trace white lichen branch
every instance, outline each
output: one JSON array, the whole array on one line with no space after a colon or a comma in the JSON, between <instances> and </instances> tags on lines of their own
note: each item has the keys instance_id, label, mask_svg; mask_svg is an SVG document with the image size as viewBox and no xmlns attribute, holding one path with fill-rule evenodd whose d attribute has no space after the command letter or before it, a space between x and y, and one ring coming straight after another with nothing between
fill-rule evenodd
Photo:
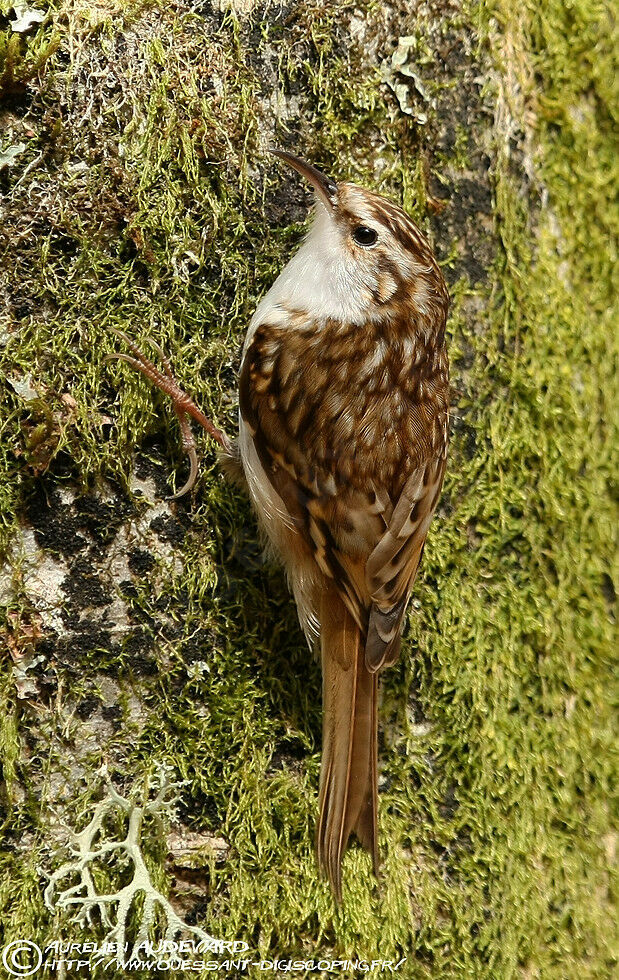
<instances>
[{"instance_id":1,"label":"white lichen branch","mask_svg":"<svg viewBox=\"0 0 619 980\"><path fill-rule=\"evenodd\" d=\"M168 900L154 885L144 859L141 847L144 818L151 815L160 824L176 816L175 806L182 783L172 781L168 768L162 766L155 773L149 788L156 790L153 798L140 805L132 791L127 799L118 792L105 773L107 794L97 806L88 825L80 832L70 831L70 858L51 874L44 895L46 906L53 911L75 907L77 911L72 920L81 926L94 926L93 912L97 911L101 923L107 931L102 943L115 949L118 962L139 958L139 951L154 940L153 933L157 908L161 910L161 921L164 931L157 941L168 942L183 934L211 947L218 943L201 928L187 924L179 917ZM133 866L133 874L129 883L117 891L99 894L92 873L93 862L103 860L113 869L114 858L125 870L127 859ZM121 840L105 840L107 816L119 811L128 817L127 835ZM127 929L131 906L139 896L143 896L143 906L137 932L128 955ZM64 879L76 877L79 883L64 888L60 887ZM96 846L97 837L102 841Z\"/></svg>"}]
</instances>

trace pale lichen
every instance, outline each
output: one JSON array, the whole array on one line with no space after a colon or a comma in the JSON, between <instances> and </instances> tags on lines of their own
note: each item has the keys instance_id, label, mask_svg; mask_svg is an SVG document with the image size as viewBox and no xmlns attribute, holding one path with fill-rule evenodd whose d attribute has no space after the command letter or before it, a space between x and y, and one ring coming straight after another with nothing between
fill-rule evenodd
<instances>
[{"instance_id":1,"label":"pale lichen","mask_svg":"<svg viewBox=\"0 0 619 980\"><path fill-rule=\"evenodd\" d=\"M184 922L176 912L168 899L154 884L142 851L145 819L151 817L160 825L176 818L176 806L183 783L172 779L169 768L161 766L156 768L148 786L146 801L140 801L141 787L134 787L126 797L120 794L105 773L106 796L95 806L91 819L81 831L69 830L70 838L68 846L71 856L50 874L44 897L47 908L53 912L68 910L72 912L71 922L92 931L101 925L106 931L99 945L114 948L118 964L138 959L145 946L158 940L164 943L171 942L180 936L187 936L214 949L218 943L202 929ZM117 882L116 889L103 892L97 888L94 867L104 862ZM124 837L111 837L110 818L121 814L126 831ZM130 866L130 880L122 886L118 880L126 871Z\"/></svg>"}]
</instances>

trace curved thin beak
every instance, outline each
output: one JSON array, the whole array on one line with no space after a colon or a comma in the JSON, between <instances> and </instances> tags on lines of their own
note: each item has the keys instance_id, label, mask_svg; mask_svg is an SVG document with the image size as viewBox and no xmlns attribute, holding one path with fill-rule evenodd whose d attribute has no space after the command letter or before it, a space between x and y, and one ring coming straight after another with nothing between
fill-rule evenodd
<instances>
[{"instance_id":1,"label":"curved thin beak","mask_svg":"<svg viewBox=\"0 0 619 980\"><path fill-rule=\"evenodd\" d=\"M337 202L338 189L336 183L312 165L295 156L287 151L276 149L270 149L269 152L278 157L287 163L309 181L322 201L329 210L333 210Z\"/></svg>"}]
</instances>

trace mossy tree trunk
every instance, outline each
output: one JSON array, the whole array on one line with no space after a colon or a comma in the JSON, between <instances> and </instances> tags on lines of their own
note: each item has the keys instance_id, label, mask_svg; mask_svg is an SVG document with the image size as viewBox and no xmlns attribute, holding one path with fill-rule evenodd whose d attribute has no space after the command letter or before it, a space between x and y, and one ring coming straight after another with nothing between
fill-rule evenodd
<instances>
[{"instance_id":1,"label":"mossy tree trunk","mask_svg":"<svg viewBox=\"0 0 619 980\"><path fill-rule=\"evenodd\" d=\"M179 914L221 938L241 938L260 956L407 959L399 975L414 977L603 977L612 974L608 878L614 839L608 811L611 508L606 489L610 473L611 239L618 226L612 199L612 51L604 4L482 2L241 4L37 3L47 16L18 31L12 5L0 3L1 366L0 531L3 546L2 805L5 811L1 893L7 938L78 938L67 918L44 908L45 870L58 866L69 825L101 799L101 766L127 792L165 765L182 781L176 820L165 839L154 822L143 842L151 874ZM213 446L201 438L202 478L192 499L169 500L185 476L178 429L168 405L139 377L105 356L119 348L112 326L146 344L150 336L166 349L184 386L223 428L234 432L240 345L251 313L305 230L309 195L294 175L284 175L265 151L273 143L292 149L339 177L371 186L403 203L429 234L444 269L453 299L449 330L454 394L451 455L443 500L428 543L400 662L384 679L381 713L381 883L372 881L368 857L355 849L345 859L345 904L338 909L316 871L312 851L321 731L319 667L308 655L282 573L264 559L246 498L219 473ZM101 884L118 885L119 868L99 868Z\"/></svg>"}]
</instances>

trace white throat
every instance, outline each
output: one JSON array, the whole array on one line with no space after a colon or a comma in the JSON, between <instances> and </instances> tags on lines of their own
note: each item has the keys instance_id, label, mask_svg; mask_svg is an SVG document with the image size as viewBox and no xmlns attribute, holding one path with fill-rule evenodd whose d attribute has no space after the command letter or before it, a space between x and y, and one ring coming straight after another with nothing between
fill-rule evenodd
<instances>
[{"instance_id":1,"label":"white throat","mask_svg":"<svg viewBox=\"0 0 619 980\"><path fill-rule=\"evenodd\" d=\"M287 264L267 294L263 297L252 320L250 332L266 320L275 322L289 310L308 311L314 323L334 319L342 320L349 323L366 321L371 293L369 289L363 289L346 259L346 251L342 244L340 231L321 202L317 202L315 219L308 234L300 247Z\"/></svg>"}]
</instances>

